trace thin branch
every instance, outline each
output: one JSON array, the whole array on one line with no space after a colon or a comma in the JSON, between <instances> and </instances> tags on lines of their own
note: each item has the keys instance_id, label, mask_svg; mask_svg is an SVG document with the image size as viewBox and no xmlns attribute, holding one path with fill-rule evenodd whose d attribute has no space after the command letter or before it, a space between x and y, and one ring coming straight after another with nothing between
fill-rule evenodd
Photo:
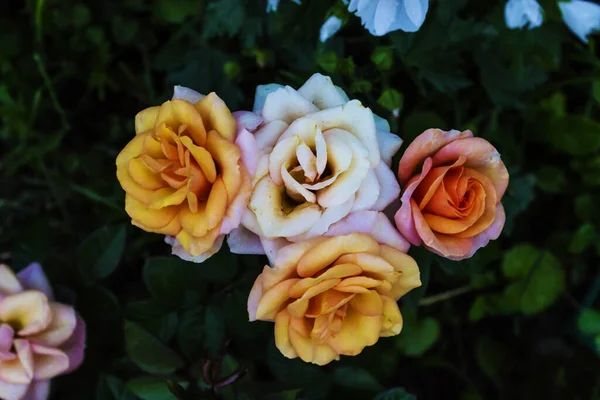
<instances>
[{"instance_id":1,"label":"thin branch","mask_svg":"<svg viewBox=\"0 0 600 400\"><path fill-rule=\"evenodd\" d=\"M469 285L466 285L461 287L444 292L428 297L424 298L419 301L419 306L426 306L431 305L438 302L447 300L461 295L470 292L474 290L475 288Z\"/></svg>"}]
</instances>

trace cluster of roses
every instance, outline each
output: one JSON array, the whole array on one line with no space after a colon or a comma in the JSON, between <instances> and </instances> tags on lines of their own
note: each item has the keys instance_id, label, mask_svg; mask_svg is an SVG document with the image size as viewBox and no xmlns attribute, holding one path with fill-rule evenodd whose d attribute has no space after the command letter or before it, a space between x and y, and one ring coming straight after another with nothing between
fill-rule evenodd
<instances>
[{"instance_id":1,"label":"cluster of roses","mask_svg":"<svg viewBox=\"0 0 600 400\"><path fill-rule=\"evenodd\" d=\"M249 320L274 321L276 346L287 357L323 365L344 355L356 355L383 336L397 335L403 327L397 300L410 290L421 285L418 264L407 254L410 244L422 246L453 261L466 258L500 234L506 218L500 201L508 185L508 173L495 148L470 132L426 130L409 145L399 163L397 178L389 167L403 140L391 133L388 123L356 100L352 100L327 77L315 73L299 90L274 84L257 87L253 111L232 112L215 93L204 96L188 88L176 87L173 99L135 115L135 136L116 158L117 177L126 193L125 208L135 225L146 231L163 234L177 256L200 264L220 249L226 236L231 251L240 254L267 254L271 264L259 274L248 297ZM16 275L7 267L0 264L0 398L7 400L45 400L48 396L50 379L79 367L83 358L86 326L73 308L54 301L52 290L39 264L33 264Z\"/></svg>"},{"instance_id":2,"label":"cluster of roses","mask_svg":"<svg viewBox=\"0 0 600 400\"><path fill-rule=\"evenodd\" d=\"M403 321L396 300L421 284L417 263L406 253L410 245L422 245L441 256L456 260L467 258L500 234L506 217L500 201L508 185L508 173L495 148L484 139L474 137L470 131L426 130L409 145L400 161L397 178L390 168L394 154L399 150L403 140L390 132L390 125L356 100L352 100L327 77L316 73L300 88L271 84L257 87L253 111L231 112L215 93L204 96L188 88L176 87L173 99L142 111L135 118L136 135L117 157L117 176L126 194L126 210L135 225L147 231L163 234L177 256L200 264L220 249L226 236L230 251L239 254L266 254L271 262L256 279L248 300L249 319L275 321L275 345L287 357L323 365L344 355L356 355L382 337L399 334Z\"/></svg>"}]
</instances>

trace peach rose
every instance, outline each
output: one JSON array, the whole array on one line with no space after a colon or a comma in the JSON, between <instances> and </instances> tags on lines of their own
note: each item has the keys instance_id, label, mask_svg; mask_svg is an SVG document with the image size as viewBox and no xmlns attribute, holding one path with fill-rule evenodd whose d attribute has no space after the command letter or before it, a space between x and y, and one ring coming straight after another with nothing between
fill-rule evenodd
<instances>
[{"instance_id":1,"label":"peach rose","mask_svg":"<svg viewBox=\"0 0 600 400\"><path fill-rule=\"evenodd\" d=\"M83 360L85 340L85 323L72 307L53 301L53 293L48 281L40 265L33 263L16 275L5 265L0 264L0 398L4 400L46 400L49 394L50 380L59 375L68 373L79 367Z\"/></svg>"},{"instance_id":2,"label":"peach rose","mask_svg":"<svg viewBox=\"0 0 600 400\"><path fill-rule=\"evenodd\" d=\"M382 243L388 232L393 237L400 237L384 214L373 212L361 212L365 214L347 218L331 226L331 233L355 231L355 224L364 217L376 222L369 229L373 229L373 235L362 233L351 233L338 236L314 238L290 244L278 250L272 269L267 265L255 281L248 300L248 309L250 320L275 321L275 343L283 355L289 358L300 357L303 361L323 365L338 359L340 355L357 355L367 346L375 344L380 337L398 335L402 328L402 318L396 301L407 292L421 285L419 271L416 262L409 256L397 248ZM407 247L400 238L402 250ZM394 243L394 239L388 238L387 243Z\"/></svg>"},{"instance_id":3,"label":"peach rose","mask_svg":"<svg viewBox=\"0 0 600 400\"><path fill-rule=\"evenodd\" d=\"M399 179L401 184L405 186L401 197L402 205L395 216L396 225L402 234L414 245L422 244L430 250L444 257L454 260L459 260L471 257L476 250L499 237L505 222L505 211L500 202L506 190L509 179L508 172L497 150L488 142L481 138L473 137L471 130L462 132L454 130L447 132L437 129L429 129L417 137L407 148L399 164Z\"/></svg>"},{"instance_id":4,"label":"peach rose","mask_svg":"<svg viewBox=\"0 0 600 400\"><path fill-rule=\"evenodd\" d=\"M228 240L232 252L244 254L264 253L274 247L323 235L331 225L353 212L364 210L381 211L399 196L400 188L390 167L391 159L403 142L397 135L390 133L390 125L357 100L350 100L342 90L334 85L329 77L316 73L297 90L291 87L272 84L257 87L253 112L236 112L241 146L245 147L245 161L253 178L253 191L248 207L242 218L242 228L233 231Z\"/></svg>"},{"instance_id":5,"label":"peach rose","mask_svg":"<svg viewBox=\"0 0 600 400\"><path fill-rule=\"evenodd\" d=\"M239 225L242 212L246 207L251 192L251 180L241 160L242 154L236 142L236 122L226 105L214 92L204 97L193 90L177 86L172 100L139 112L135 118L136 135L119 154L116 161L118 179L126 193L125 208L135 225L147 231L166 235L166 242L173 246L173 253L186 260L202 262L220 249L224 236Z\"/></svg>"}]
</instances>

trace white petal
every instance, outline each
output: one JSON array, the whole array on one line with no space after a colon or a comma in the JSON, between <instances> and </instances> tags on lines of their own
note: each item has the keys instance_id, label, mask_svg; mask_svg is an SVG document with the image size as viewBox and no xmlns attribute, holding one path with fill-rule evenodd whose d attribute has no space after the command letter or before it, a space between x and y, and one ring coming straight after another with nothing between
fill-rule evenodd
<instances>
[{"instance_id":1,"label":"white petal","mask_svg":"<svg viewBox=\"0 0 600 400\"><path fill-rule=\"evenodd\" d=\"M192 256L188 253L184 249L176 238L171 236L165 236L165 242L172 245L172 254L177 256L185 261L189 261L195 263L201 263L203 262L219 251L222 246L225 235L219 235L216 239L212 247L207 251L197 256Z\"/></svg>"},{"instance_id":2,"label":"white petal","mask_svg":"<svg viewBox=\"0 0 600 400\"><path fill-rule=\"evenodd\" d=\"M353 207L351 211L353 212L361 210L368 210L372 208L376 203L379 197L380 191L381 190L380 185L374 170L370 169L368 173L357 192Z\"/></svg>"},{"instance_id":3,"label":"white petal","mask_svg":"<svg viewBox=\"0 0 600 400\"><path fill-rule=\"evenodd\" d=\"M352 196L347 201L342 204L325 209L320 218L309 231L303 234L287 238L293 242L301 241L321 236L328 230L331 225L339 221L350 213L356 197Z\"/></svg>"},{"instance_id":4,"label":"white petal","mask_svg":"<svg viewBox=\"0 0 600 400\"><path fill-rule=\"evenodd\" d=\"M377 130L377 136L381 157L381 158L385 163L386 165L390 166L393 157L398 151L402 145L403 141L400 137L388 131L383 131Z\"/></svg>"},{"instance_id":5,"label":"white petal","mask_svg":"<svg viewBox=\"0 0 600 400\"><path fill-rule=\"evenodd\" d=\"M186 87L180 86L174 86L174 94L172 98L173 100L178 99L184 100L190 103L194 104L201 100L205 96L194 90Z\"/></svg>"},{"instance_id":6,"label":"white petal","mask_svg":"<svg viewBox=\"0 0 600 400\"><path fill-rule=\"evenodd\" d=\"M297 159L300 164L301 168L304 172L305 177L312 181L316 179L318 173L317 170L317 158L313 153L309 146L304 143L300 143L296 150L296 155Z\"/></svg>"},{"instance_id":7,"label":"white petal","mask_svg":"<svg viewBox=\"0 0 600 400\"><path fill-rule=\"evenodd\" d=\"M573 0L569 2L560 2L558 3L562 13L564 21L568 26L570 30L584 42L587 43L587 36L594 31L600 29L600 5L591 2L579 0Z\"/></svg>"},{"instance_id":8,"label":"white petal","mask_svg":"<svg viewBox=\"0 0 600 400\"><path fill-rule=\"evenodd\" d=\"M352 233L364 233L370 235L380 243L388 245L397 249L403 252L407 252L410 247L410 243L402 236L383 213L374 211L358 211L350 214L342 220L330 226L324 236L335 236L346 235Z\"/></svg>"},{"instance_id":9,"label":"white petal","mask_svg":"<svg viewBox=\"0 0 600 400\"><path fill-rule=\"evenodd\" d=\"M315 137L316 159L316 166L318 175L321 176L323 173L327 165L327 145L325 141L324 137L320 128L318 128Z\"/></svg>"},{"instance_id":10,"label":"white petal","mask_svg":"<svg viewBox=\"0 0 600 400\"><path fill-rule=\"evenodd\" d=\"M260 127L254 134L256 139L257 144L259 151L263 152L266 148L270 148L275 146L281 135L285 132L289 125L283 121L276 120L267 123Z\"/></svg>"},{"instance_id":11,"label":"white petal","mask_svg":"<svg viewBox=\"0 0 600 400\"><path fill-rule=\"evenodd\" d=\"M246 111L237 111L232 113L239 127L245 128L251 132L254 132L263 121L263 118L259 115L252 112Z\"/></svg>"},{"instance_id":12,"label":"white petal","mask_svg":"<svg viewBox=\"0 0 600 400\"><path fill-rule=\"evenodd\" d=\"M227 239L228 245L231 252L235 254L265 254L261 241L259 236L242 226L241 226L236 229L232 230Z\"/></svg>"},{"instance_id":13,"label":"white petal","mask_svg":"<svg viewBox=\"0 0 600 400\"><path fill-rule=\"evenodd\" d=\"M279 0L268 0L266 11L267 13L272 12L276 12L278 8L279 2Z\"/></svg>"},{"instance_id":14,"label":"white petal","mask_svg":"<svg viewBox=\"0 0 600 400\"><path fill-rule=\"evenodd\" d=\"M297 181L292 177L283 164L281 167L281 176L285 185L287 194L294 200L298 202L302 202L306 201L312 203L316 203L316 195L305 188Z\"/></svg>"},{"instance_id":15,"label":"white petal","mask_svg":"<svg viewBox=\"0 0 600 400\"><path fill-rule=\"evenodd\" d=\"M376 36L380 36L384 35L390 31L390 28L396 17L397 11L399 4L398 0L379 0L374 16L374 28Z\"/></svg>"},{"instance_id":16,"label":"white petal","mask_svg":"<svg viewBox=\"0 0 600 400\"><path fill-rule=\"evenodd\" d=\"M318 111L318 109L315 105L305 98L290 86L278 89L267 95L262 110L262 115L266 122L277 120L281 120L290 123L299 118L308 114Z\"/></svg>"},{"instance_id":17,"label":"white petal","mask_svg":"<svg viewBox=\"0 0 600 400\"><path fill-rule=\"evenodd\" d=\"M340 106L346 103L346 101L333 84L331 78L318 73L315 73L305 82L303 86L298 89L298 93L314 104L320 109L323 109Z\"/></svg>"},{"instance_id":18,"label":"white petal","mask_svg":"<svg viewBox=\"0 0 600 400\"><path fill-rule=\"evenodd\" d=\"M389 123L387 120L375 114L373 114L373 115L375 122L376 130L379 131L390 132L391 130Z\"/></svg>"},{"instance_id":19,"label":"white petal","mask_svg":"<svg viewBox=\"0 0 600 400\"><path fill-rule=\"evenodd\" d=\"M321 27L320 32L320 42L324 42L333 36L338 32L342 25L342 20L335 16L330 16L324 23Z\"/></svg>"},{"instance_id":20,"label":"white petal","mask_svg":"<svg viewBox=\"0 0 600 400\"><path fill-rule=\"evenodd\" d=\"M264 105L266 97L271 93L283 87L283 85L272 83L274 84L261 85L257 86L255 93L255 99L253 107L253 113L261 115L262 113L262 109Z\"/></svg>"},{"instance_id":21,"label":"white petal","mask_svg":"<svg viewBox=\"0 0 600 400\"><path fill-rule=\"evenodd\" d=\"M542 9L536 0L509 0L505 6L505 19L507 26L511 29L523 28L528 24L530 29L540 26L543 21Z\"/></svg>"},{"instance_id":22,"label":"white petal","mask_svg":"<svg viewBox=\"0 0 600 400\"><path fill-rule=\"evenodd\" d=\"M275 184L280 186L284 184L281 174L282 167L286 168L291 167L296 159L296 149L300 142L299 137L289 137L279 142L271 152L269 159L269 170L271 178Z\"/></svg>"},{"instance_id":23,"label":"white petal","mask_svg":"<svg viewBox=\"0 0 600 400\"><path fill-rule=\"evenodd\" d=\"M381 188L377 202L372 207L373 210L382 211L390 204L399 197L401 190L395 174L387 165L381 162L375 170L375 174Z\"/></svg>"},{"instance_id":24,"label":"white petal","mask_svg":"<svg viewBox=\"0 0 600 400\"><path fill-rule=\"evenodd\" d=\"M290 244L290 242L283 238L269 239L261 236L260 240L262 245L269 260L272 265L274 265L276 259L280 249Z\"/></svg>"}]
</instances>

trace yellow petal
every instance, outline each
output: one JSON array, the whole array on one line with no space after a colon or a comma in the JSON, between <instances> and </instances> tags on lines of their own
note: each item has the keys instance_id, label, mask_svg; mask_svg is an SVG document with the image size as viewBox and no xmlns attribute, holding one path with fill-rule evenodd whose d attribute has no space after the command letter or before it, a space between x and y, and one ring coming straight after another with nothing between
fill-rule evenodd
<instances>
[{"instance_id":1,"label":"yellow petal","mask_svg":"<svg viewBox=\"0 0 600 400\"><path fill-rule=\"evenodd\" d=\"M387 296L380 296L383 302L382 325L380 336L383 337L393 336L398 334L402 331L403 321L398 305L395 300Z\"/></svg>"},{"instance_id":2,"label":"yellow petal","mask_svg":"<svg viewBox=\"0 0 600 400\"><path fill-rule=\"evenodd\" d=\"M24 291L19 293L7 296L0 300L0 320L11 325L20 336L31 335L42 331L48 327L51 321L52 316L47 297L41 291Z\"/></svg>"},{"instance_id":3,"label":"yellow petal","mask_svg":"<svg viewBox=\"0 0 600 400\"><path fill-rule=\"evenodd\" d=\"M208 223L206 209L206 203L200 203L198 206L197 212L192 212L189 207L182 206L179 218L182 228L189 233L192 237L200 237L206 235L210 229Z\"/></svg>"},{"instance_id":4,"label":"yellow petal","mask_svg":"<svg viewBox=\"0 0 600 400\"><path fill-rule=\"evenodd\" d=\"M162 104L159 111L156 122L156 126L164 123L168 126L175 128L177 128L181 125L187 125L187 131L192 140L196 145L204 147L206 143L206 131L201 117L197 110L191 104L186 101L177 99L177 100L168 101Z\"/></svg>"},{"instance_id":5,"label":"yellow petal","mask_svg":"<svg viewBox=\"0 0 600 400\"><path fill-rule=\"evenodd\" d=\"M336 265L330 268L317 278L305 278L300 281L290 289L290 296L296 298L300 297L312 286L324 280L330 279L343 278L360 274L362 271L359 266L352 264L339 264L341 265Z\"/></svg>"},{"instance_id":6,"label":"yellow petal","mask_svg":"<svg viewBox=\"0 0 600 400\"><path fill-rule=\"evenodd\" d=\"M299 279L286 279L263 293L262 297L258 303L256 314L256 319L265 320L272 320L275 316L289 299L289 288L293 286Z\"/></svg>"},{"instance_id":7,"label":"yellow petal","mask_svg":"<svg viewBox=\"0 0 600 400\"><path fill-rule=\"evenodd\" d=\"M12 294L20 292L24 289L23 288L16 276L13 272L8 266L4 264L0 264L0 294Z\"/></svg>"},{"instance_id":8,"label":"yellow petal","mask_svg":"<svg viewBox=\"0 0 600 400\"><path fill-rule=\"evenodd\" d=\"M350 301L350 306L357 312L363 315L370 316L381 316L383 311L383 303L380 294L373 290L370 290L366 293L354 295L356 296Z\"/></svg>"},{"instance_id":9,"label":"yellow petal","mask_svg":"<svg viewBox=\"0 0 600 400\"><path fill-rule=\"evenodd\" d=\"M145 109L139 112L135 117L135 129L136 135L150 130L154 128L158 115L161 106L154 106Z\"/></svg>"},{"instance_id":10,"label":"yellow petal","mask_svg":"<svg viewBox=\"0 0 600 400\"><path fill-rule=\"evenodd\" d=\"M222 178L218 178L214 183L206 203L206 208L208 225L211 229L222 221L224 215L228 204L228 193Z\"/></svg>"},{"instance_id":11,"label":"yellow petal","mask_svg":"<svg viewBox=\"0 0 600 400\"><path fill-rule=\"evenodd\" d=\"M166 207L180 205L187 197L187 187L183 187L177 190L173 188L169 187L165 187L157 190L152 194L149 200L148 208L156 210Z\"/></svg>"},{"instance_id":12,"label":"yellow petal","mask_svg":"<svg viewBox=\"0 0 600 400\"><path fill-rule=\"evenodd\" d=\"M318 283L307 290L306 291L301 298L296 300L290 304L289 304L287 308L289 313L293 316L300 317L304 316L308 309L309 303L311 299L319 294L324 292L332 288L338 284L342 280L338 279L330 279Z\"/></svg>"},{"instance_id":13,"label":"yellow petal","mask_svg":"<svg viewBox=\"0 0 600 400\"><path fill-rule=\"evenodd\" d=\"M415 260L408 255L386 245L381 245L381 256L393 266L396 271L401 273L397 281L393 283L392 290L388 295L396 300L411 290L421 286L420 274L418 266Z\"/></svg>"},{"instance_id":14,"label":"yellow petal","mask_svg":"<svg viewBox=\"0 0 600 400\"><path fill-rule=\"evenodd\" d=\"M179 212L180 206L174 206L166 207L159 209L151 209L131 196L126 195L125 204L125 210L132 219L145 227L149 228L152 230L158 230L167 226L175 219Z\"/></svg>"},{"instance_id":15,"label":"yellow petal","mask_svg":"<svg viewBox=\"0 0 600 400\"><path fill-rule=\"evenodd\" d=\"M193 144L190 138L185 136L180 138L181 143L188 149L200 167L206 178L211 184L215 181L217 173L215 163L211 155L205 148L197 146Z\"/></svg>"},{"instance_id":16,"label":"yellow petal","mask_svg":"<svg viewBox=\"0 0 600 400\"><path fill-rule=\"evenodd\" d=\"M381 316L364 316L350 308L346 316L343 321L342 328L338 334L329 338L327 342L337 354L346 355L357 355L367 346L375 344L379 338L382 322Z\"/></svg>"},{"instance_id":17,"label":"yellow petal","mask_svg":"<svg viewBox=\"0 0 600 400\"><path fill-rule=\"evenodd\" d=\"M206 148L212 156L221 173L229 198L233 199L239 191L242 181L242 176L238 162L239 162L241 155L240 149L234 144L220 136L216 131L213 130L208 132Z\"/></svg>"},{"instance_id":18,"label":"yellow petal","mask_svg":"<svg viewBox=\"0 0 600 400\"><path fill-rule=\"evenodd\" d=\"M320 271L333 263L336 259L344 254L351 253L358 253L362 252L378 254L379 250L379 244L371 237L365 234L356 233L348 235L329 238L318 244L308 252L304 254L298 263L297 269L298 273L301 277L309 277Z\"/></svg>"},{"instance_id":19,"label":"yellow petal","mask_svg":"<svg viewBox=\"0 0 600 400\"><path fill-rule=\"evenodd\" d=\"M350 263L358 265L362 270L365 275L377 279L391 280L395 281L398 275L395 271L393 266L378 254L366 253L355 253L353 254L345 254L336 260L335 264L342 263Z\"/></svg>"},{"instance_id":20,"label":"yellow petal","mask_svg":"<svg viewBox=\"0 0 600 400\"><path fill-rule=\"evenodd\" d=\"M65 305L54 302L50 303L50 309L52 316L51 324L43 331L37 334L28 337L28 339L32 340L36 343L54 347L61 345L73 334L77 322L74 309Z\"/></svg>"},{"instance_id":21,"label":"yellow petal","mask_svg":"<svg viewBox=\"0 0 600 400\"><path fill-rule=\"evenodd\" d=\"M312 299L306 312L306 317L315 318L321 315L332 313L336 310L352 300L356 296L351 293L345 293L335 290L329 290L319 294Z\"/></svg>"},{"instance_id":22,"label":"yellow petal","mask_svg":"<svg viewBox=\"0 0 600 400\"><path fill-rule=\"evenodd\" d=\"M311 338L308 338L301 335L293 329L289 329L289 338L291 345L302 360L306 362L312 362L313 358L314 343Z\"/></svg>"},{"instance_id":23,"label":"yellow petal","mask_svg":"<svg viewBox=\"0 0 600 400\"><path fill-rule=\"evenodd\" d=\"M275 327L274 331L275 341L276 346L285 357L291 359L298 357L298 355L294 349L290 342L289 334L290 316L286 310L281 310L275 317Z\"/></svg>"},{"instance_id":24,"label":"yellow petal","mask_svg":"<svg viewBox=\"0 0 600 400\"><path fill-rule=\"evenodd\" d=\"M126 167L130 159L140 156L142 153L145 140L150 134L148 133L144 133L136 136L124 147L119 154L116 159L116 164L117 168L125 166Z\"/></svg>"},{"instance_id":25,"label":"yellow petal","mask_svg":"<svg viewBox=\"0 0 600 400\"><path fill-rule=\"evenodd\" d=\"M160 175L157 174L149 168L147 166L139 156L130 160L128 164L128 172L130 177L138 184L145 189L151 190L155 190L165 186L165 182L161 179Z\"/></svg>"},{"instance_id":26,"label":"yellow petal","mask_svg":"<svg viewBox=\"0 0 600 400\"><path fill-rule=\"evenodd\" d=\"M137 221L133 220L132 219L131 224L147 232L156 233L172 236L176 236L181 230L181 224L179 218L175 217L170 223L163 227L155 229L150 228Z\"/></svg>"},{"instance_id":27,"label":"yellow petal","mask_svg":"<svg viewBox=\"0 0 600 400\"><path fill-rule=\"evenodd\" d=\"M199 112L208 130L214 129L223 137L229 141L233 142L235 138L236 127L236 123L235 119L226 105L214 92L211 92L197 103L196 102L195 107Z\"/></svg>"},{"instance_id":28,"label":"yellow petal","mask_svg":"<svg viewBox=\"0 0 600 400\"><path fill-rule=\"evenodd\" d=\"M117 167L117 177L124 191L129 195L133 197L142 203L147 204L154 193L153 190L146 189L141 186L133 180L129 174L127 165L121 168Z\"/></svg>"},{"instance_id":29,"label":"yellow petal","mask_svg":"<svg viewBox=\"0 0 600 400\"><path fill-rule=\"evenodd\" d=\"M207 232L207 234L201 237L194 237L192 236L184 230L181 230L176 236L180 243L187 253L194 257L198 256L210 250L213 246L219 234L220 228L220 224L213 229Z\"/></svg>"}]
</instances>

